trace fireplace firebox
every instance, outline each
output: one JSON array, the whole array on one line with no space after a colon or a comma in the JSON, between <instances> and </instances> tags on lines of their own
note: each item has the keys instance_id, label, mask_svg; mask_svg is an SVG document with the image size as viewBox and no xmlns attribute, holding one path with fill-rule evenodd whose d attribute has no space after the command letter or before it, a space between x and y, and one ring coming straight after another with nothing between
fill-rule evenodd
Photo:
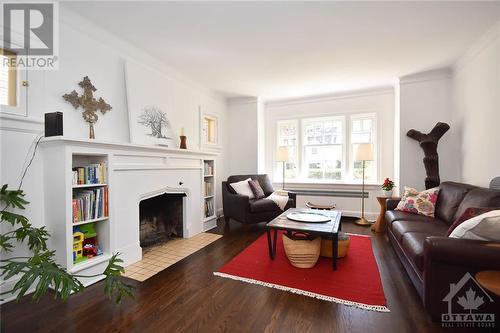
<instances>
[{"instance_id":1,"label":"fireplace firebox","mask_svg":"<svg viewBox=\"0 0 500 333\"><path fill-rule=\"evenodd\" d=\"M139 204L140 226L140 245L143 249L162 244L175 237L183 237L183 198L187 195L184 193L166 193L142 200Z\"/></svg>"}]
</instances>

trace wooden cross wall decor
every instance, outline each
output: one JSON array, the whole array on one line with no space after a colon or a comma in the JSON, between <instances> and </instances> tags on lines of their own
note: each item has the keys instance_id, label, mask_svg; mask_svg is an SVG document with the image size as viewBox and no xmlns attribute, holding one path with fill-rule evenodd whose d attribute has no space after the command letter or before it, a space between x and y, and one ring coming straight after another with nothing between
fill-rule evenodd
<instances>
[{"instance_id":1,"label":"wooden cross wall decor","mask_svg":"<svg viewBox=\"0 0 500 333\"><path fill-rule=\"evenodd\" d=\"M84 110L82 114L85 121L89 123L89 139L95 139L94 129L93 124L97 122L98 118L97 111L100 110L102 114L104 114L112 109L112 107L104 101L102 97L97 100L92 94L97 90L90 80L88 76L85 76L81 82L80 81L78 85L83 88L83 94L79 95L74 89L71 93L63 95L63 98L67 101L72 104L75 109L78 109L78 107L82 107Z\"/></svg>"}]
</instances>

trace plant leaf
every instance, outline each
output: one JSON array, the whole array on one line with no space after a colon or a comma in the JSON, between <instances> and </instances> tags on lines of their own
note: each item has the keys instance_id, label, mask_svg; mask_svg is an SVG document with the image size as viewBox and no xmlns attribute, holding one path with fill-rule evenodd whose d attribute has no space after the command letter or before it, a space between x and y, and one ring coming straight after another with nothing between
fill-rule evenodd
<instances>
[{"instance_id":1,"label":"plant leaf","mask_svg":"<svg viewBox=\"0 0 500 333\"><path fill-rule=\"evenodd\" d=\"M109 261L108 265L103 273L106 277L104 287L104 292L110 299L115 298L115 303L119 304L124 296L134 299L133 286L125 283L120 280L120 275L124 272L124 268L118 264L124 261L118 257L119 253L112 255Z\"/></svg>"},{"instance_id":2,"label":"plant leaf","mask_svg":"<svg viewBox=\"0 0 500 333\"><path fill-rule=\"evenodd\" d=\"M32 227L29 223L27 226L17 229L15 233L18 241L23 242L27 239L27 243L30 250L35 251L43 251L47 250L47 246L46 242L50 236L48 232L44 227L38 228Z\"/></svg>"},{"instance_id":3,"label":"plant leaf","mask_svg":"<svg viewBox=\"0 0 500 333\"><path fill-rule=\"evenodd\" d=\"M3 210L5 211L0 211L0 220L5 221L9 223L13 226L17 224L19 224L24 225L28 223L28 219L22 215L10 212Z\"/></svg>"},{"instance_id":4,"label":"plant leaf","mask_svg":"<svg viewBox=\"0 0 500 333\"><path fill-rule=\"evenodd\" d=\"M21 209L25 209L25 205L29 203L24 198L25 194L24 194L23 190L8 190L7 187L9 185L5 184L0 188L0 201L5 203L6 204L6 208L9 207L17 208Z\"/></svg>"},{"instance_id":5,"label":"plant leaf","mask_svg":"<svg viewBox=\"0 0 500 333\"><path fill-rule=\"evenodd\" d=\"M10 242L11 237L5 236L4 234L0 234L0 251L11 252L14 247Z\"/></svg>"},{"instance_id":6,"label":"plant leaf","mask_svg":"<svg viewBox=\"0 0 500 333\"><path fill-rule=\"evenodd\" d=\"M85 288L75 277L68 273L59 265L53 259L54 255L54 251L46 251L41 253L35 252L32 258L25 261L12 261L1 267L0 266L1 274L0 275L6 279L21 273L21 277L10 292L17 295L18 302L33 286L36 289L31 298L37 302L45 295L51 285L54 286L55 298L67 299L71 293L76 293L81 291Z\"/></svg>"}]
</instances>

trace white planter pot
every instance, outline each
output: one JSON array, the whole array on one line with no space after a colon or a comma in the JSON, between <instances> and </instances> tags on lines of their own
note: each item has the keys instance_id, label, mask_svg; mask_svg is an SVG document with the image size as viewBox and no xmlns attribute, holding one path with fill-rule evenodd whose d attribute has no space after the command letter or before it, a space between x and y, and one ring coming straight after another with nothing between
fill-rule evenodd
<instances>
[{"instance_id":1,"label":"white planter pot","mask_svg":"<svg viewBox=\"0 0 500 333\"><path fill-rule=\"evenodd\" d=\"M385 197L392 197L393 191L391 190L389 191L383 190L383 193Z\"/></svg>"}]
</instances>

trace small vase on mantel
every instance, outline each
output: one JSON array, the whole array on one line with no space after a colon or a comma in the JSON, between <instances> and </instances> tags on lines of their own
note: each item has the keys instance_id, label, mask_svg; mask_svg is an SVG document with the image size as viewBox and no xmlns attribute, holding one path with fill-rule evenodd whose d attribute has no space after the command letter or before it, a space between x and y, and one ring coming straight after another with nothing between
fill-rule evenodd
<instances>
[{"instance_id":1,"label":"small vase on mantel","mask_svg":"<svg viewBox=\"0 0 500 333\"><path fill-rule=\"evenodd\" d=\"M187 149L187 145L186 142L187 138L184 133L184 127L181 128L180 141L180 149Z\"/></svg>"}]
</instances>

